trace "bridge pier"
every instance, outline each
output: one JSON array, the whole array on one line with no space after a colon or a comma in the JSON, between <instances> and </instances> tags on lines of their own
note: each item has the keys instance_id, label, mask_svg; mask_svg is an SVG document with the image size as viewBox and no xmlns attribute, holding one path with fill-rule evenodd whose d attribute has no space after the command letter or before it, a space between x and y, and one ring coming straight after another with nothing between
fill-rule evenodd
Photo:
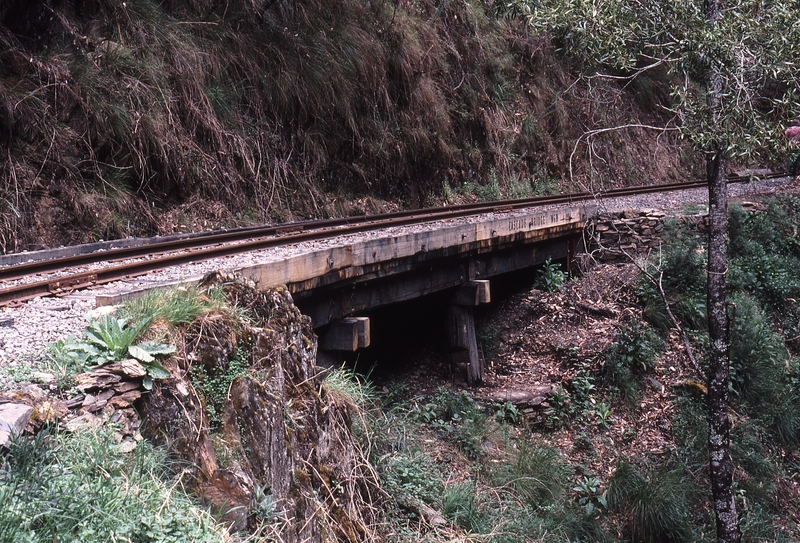
<instances>
[{"instance_id":1,"label":"bridge pier","mask_svg":"<svg viewBox=\"0 0 800 543\"><path fill-rule=\"evenodd\" d=\"M448 342L451 348L451 362L454 374L464 375L468 386L474 386L479 384L483 381L484 371L483 362L478 351L474 320L474 307L481 304L490 302L490 286L488 280L476 280L464 284L457 291L448 310L446 331Z\"/></svg>"}]
</instances>

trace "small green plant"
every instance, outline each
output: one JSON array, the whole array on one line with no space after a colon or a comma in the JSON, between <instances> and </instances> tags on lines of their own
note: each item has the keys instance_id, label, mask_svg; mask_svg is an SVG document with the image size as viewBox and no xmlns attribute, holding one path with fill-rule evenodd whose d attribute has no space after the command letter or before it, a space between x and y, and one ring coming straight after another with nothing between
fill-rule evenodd
<instances>
[{"instance_id":1,"label":"small green plant","mask_svg":"<svg viewBox=\"0 0 800 543\"><path fill-rule=\"evenodd\" d=\"M105 315L99 319L88 321L88 325L84 332L85 339L78 340L65 346L69 350L76 353L81 353L89 363L99 365L110 362L121 360L129 356L129 349L136 338L146 331L151 323L151 319L143 319L134 326L127 326L127 319L117 319L109 315Z\"/></svg>"},{"instance_id":2,"label":"small green plant","mask_svg":"<svg viewBox=\"0 0 800 543\"><path fill-rule=\"evenodd\" d=\"M627 324L623 324L619 329L615 341L609 349L606 358L612 358L620 364L627 366L636 374L641 374L653 372L655 360L664 345L659 337L647 326L640 325L638 321L634 320Z\"/></svg>"},{"instance_id":3,"label":"small green plant","mask_svg":"<svg viewBox=\"0 0 800 543\"><path fill-rule=\"evenodd\" d=\"M70 356L69 352L66 348L67 341L62 339L54 342L48 345L42 357L42 365L44 370L53 374L56 378L56 385L62 390L71 388L74 383L74 377L79 374L87 371L88 367L83 360L77 357Z\"/></svg>"},{"instance_id":4,"label":"small green plant","mask_svg":"<svg viewBox=\"0 0 800 543\"><path fill-rule=\"evenodd\" d=\"M594 397L596 389L592 375L585 371L580 371L575 377L572 382L573 397L576 403L585 411L591 409L594 404Z\"/></svg>"},{"instance_id":5,"label":"small green plant","mask_svg":"<svg viewBox=\"0 0 800 543\"><path fill-rule=\"evenodd\" d=\"M609 507L607 501L600 488L600 480L595 477L590 477L584 476L572 490L578 493L578 503L584 510L586 514L590 516L597 512L601 512Z\"/></svg>"},{"instance_id":6,"label":"small green plant","mask_svg":"<svg viewBox=\"0 0 800 543\"><path fill-rule=\"evenodd\" d=\"M559 384L555 389L555 393L549 398L550 410L549 414L546 419L545 424L556 429L564 427L569 421L575 413L575 405L573 401L572 396L569 391Z\"/></svg>"},{"instance_id":7,"label":"small green plant","mask_svg":"<svg viewBox=\"0 0 800 543\"><path fill-rule=\"evenodd\" d=\"M605 403L600 403L591 409L591 412L594 417L596 424L602 428L609 428L614 422L611 407Z\"/></svg>"},{"instance_id":8,"label":"small green plant","mask_svg":"<svg viewBox=\"0 0 800 543\"><path fill-rule=\"evenodd\" d=\"M520 420L521 414L519 410L515 405L508 401L501 403L495 403L493 407L495 412L494 416L496 421L501 423L506 422L513 424L517 424Z\"/></svg>"},{"instance_id":9,"label":"small green plant","mask_svg":"<svg viewBox=\"0 0 800 543\"><path fill-rule=\"evenodd\" d=\"M260 522L267 523L274 523L280 519L280 514L278 510L278 505L271 493L268 492L268 485L255 487L253 495L253 513Z\"/></svg>"},{"instance_id":10,"label":"small green plant","mask_svg":"<svg viewBox=\"0 0 800 543\"><path fill-rule=\"evenodd\" d=\"M381 403L384 408L388 408L401 403L404 398L408 393L408 387L406 383L397 381L392 381L387 387L386 394L381 397Z\"/></svg>"},{"instance_id":11,"label":"small green plant","mask_svg":"<svg viewBox=\"0 0 800 543\"><path fill-rule=\"evenodd\" d=\"M537 271L537 278L534 284L534 288L549 292L555 292L561 290L567 278L567 274L561 270L561 264L552 262L551 258L548 258L541 268Z\"/></svg>"},{"instance_id":12,"label":"small green plant","mask_svg":"<svg viewBox=\"0 0 800 543\"><path fill-rule=\"evenodd\" d=\"M578 450L589 452L595 452L595 446L594 439L590 436L584 432L580 432L573 440L573 449Z\"/></svg>"},{"instance_id":13,"label":"small green plant","mask_svg":"<svg viewBox=\"0 0 800 543\"><path fill-rule=\"evenodd\" d=\"M177 349L171 345L149 341L133 345L134 341L145 332L151 323L151 319L144 319L131 328L127 324L127 319L119 319L106 315L98 320L90 320L84 333L85 339L71 338L56 347L58 351L73 359L76 367L97 366L130 358L138 360L148 373L143 380L143 386L149 390L152 386L152 379L161 379L169 377L170 373L155 358L171 354Z\"/></svg>"},{"instance_id":14,"label":"small green plant","mask_svg":"<svg viewBox=\"0 0 800 543\"><path fill-rule=\"evenodd\" d=\"M250 365L246 350L240 346L236 349L234 357L223 367L219 367L208 370L200 365L193 365L191 369L193 384L203 400L211 429L213 430L219 427L230 385L234 379L246 375Z\"/></svg>"}]
</instances>

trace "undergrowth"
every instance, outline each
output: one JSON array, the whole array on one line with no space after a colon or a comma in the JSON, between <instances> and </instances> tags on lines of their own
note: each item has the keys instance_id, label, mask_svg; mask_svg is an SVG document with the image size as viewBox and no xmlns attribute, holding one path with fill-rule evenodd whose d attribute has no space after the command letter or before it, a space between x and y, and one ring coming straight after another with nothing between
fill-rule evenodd
<instances>
[{"instance_id":1,"label":"undergrowth","mask_svg":"<svg viewBox=\"0 0 800 543\"><path fill-rule=\"evenodd\" d=\"M131 541L173 542L184 541L216 543L227 539L225 529L183 492L181 475L168 472L165 452L142 441L132 453L122 453L113 437L113 428L65 434L43 430L33 440L21 439L12 442L8 452L0 459L0 540L4 543L36 542Z\"/></svg>"},{"instance_id":2,"label":"undergrowth","mask_svg":"<svg viewBox=\"0 0 800 543\"><path fill-rule=\"evenodd\" d=\"M661 430L671 437L660 452L625 449L638 427L617 431L616 409L631 413L659 384L664 341L658 333L669 328L660 296L642 282L640 292L649 324L630 317L618 328L613 343L601 353L583 357L577 349L565 349L560 353L574 374L548 399L549 409L537 418L504 404L483 404L467 392L442 387L420 398L394 399L375 424L373 460L395 506L387 510L394 541L447 541L460 537L493 542L550 541L713 542L714 522L708 494L708 422L701 386L659 393L673 399L671 420ZM791 342L792 298L798 295L789 271L797 256L796 231L798 221L796 200L780 199L758 218L732 209L731 248L731 335L732 460L743 541L793 541L797 535L796 512L800 504L789 482L797 473L800 370ZM703 239L676 223L659 259L649 264L662 274L668 300L700 353L704 347L705 248ZM551 436L562 437L572 435L571 461L547 442ZM597 473L588 467L603 451L616 461L612 471ZM764 264L754 274L753 263L743 264L753 252ZM437 515L449 522L447 530L436 520Z\"/></svg>"},{"instance_id":3,"label":"undergrowth","mask_svg":"<svg viewBox=\"0 0 800 543\"><path fill-rule=\"evenodd\" d=\"M796 197L784 196L767 201L767 209L757 212L747 212L736 206L731 207L729 218L729 280L730 358L731 454L734 467L737 502L744 541L790 541L792 532L781 529L781 509L799 507L798 499L781 487L781 482L794 473L800 436L800 396L798 392L797 328L798 312L796 300L800 293L797 270L800 265L800 247L795 240L800 222L800 203ZM699 353L703 354L708 342L705 326L705 240L691 232L688 226L672 225L673 231L660 259L651 261L652 271L663 274L663 283L668 301L685 328ZM678 466L694 474L695 486L706 488L708 483L702 473L706 466L708 429L704 404L698 398L687 396L678 398L673 426L676 447L672 454ZM645 314L655 326L667 327L663 303L649 282L642 282L640 293L646 307ZM645 488L646 477L629 466L621 466L619 486ZM620 500L625 503L632 498L620 490ZM641 495L659 495L654 487ZM631 520L629 530L635 530L637 521ZM680 533L683 528L671 527L671 532ZM682 515L676 512L670 518L680 519Z\"/></svg>"}]
</instances>

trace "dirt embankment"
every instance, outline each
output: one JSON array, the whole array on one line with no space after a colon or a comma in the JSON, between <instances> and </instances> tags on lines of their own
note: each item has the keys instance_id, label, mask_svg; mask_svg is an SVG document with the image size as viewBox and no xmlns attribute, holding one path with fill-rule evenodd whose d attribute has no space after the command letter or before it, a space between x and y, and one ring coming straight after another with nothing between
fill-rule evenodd
<instances>
[{"instance_id":1,"label":"dirt embankment","mask_svg":"<svg viewBox=\"0 0 800 543\"><path fill-rule=\"evenodd\" d=\"M681 152L672 134L637 127L591 135L592 129L634 124L665 125L656 112L667 98L665 82L654 72L624 87L606 79L578 79L545 38L532 36L526 26L489 1L364 3L347 0L279 2L181 0L118 3L8 0L0 6L0 218L0 253L100 239L202 229L251 221L267 222L368 212L461 199L465 193L488 199L576 188L634 184L677 177Z\"/></svg>"}]
</instances>

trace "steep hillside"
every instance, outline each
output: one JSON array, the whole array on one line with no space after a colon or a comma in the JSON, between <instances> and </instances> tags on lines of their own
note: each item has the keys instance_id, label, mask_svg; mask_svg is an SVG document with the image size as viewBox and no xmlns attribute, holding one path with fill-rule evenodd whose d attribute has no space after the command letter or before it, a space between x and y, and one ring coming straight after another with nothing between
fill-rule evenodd
<instances>
[{"instance_id":1,"label":"steep hillside","mask_svg":"<svg viewBox=\"0 0 800 543\"><path fill-rule=\"evenodd\" d=\"M286 0L8 0L0 4L0 244L1 253L129 235L147 235L253 221L272 222L426 205L471 195L487 199L590 186L633 184L676 177L681 154L672 133L636 127L594 134L591 130L631 124L665 125L666 84L655 73L625 86L614 80L577 78L546 38L533 36L524 24L503 14L503 4L485 0L426 1Z\"/></svg>"}]
</instances>

